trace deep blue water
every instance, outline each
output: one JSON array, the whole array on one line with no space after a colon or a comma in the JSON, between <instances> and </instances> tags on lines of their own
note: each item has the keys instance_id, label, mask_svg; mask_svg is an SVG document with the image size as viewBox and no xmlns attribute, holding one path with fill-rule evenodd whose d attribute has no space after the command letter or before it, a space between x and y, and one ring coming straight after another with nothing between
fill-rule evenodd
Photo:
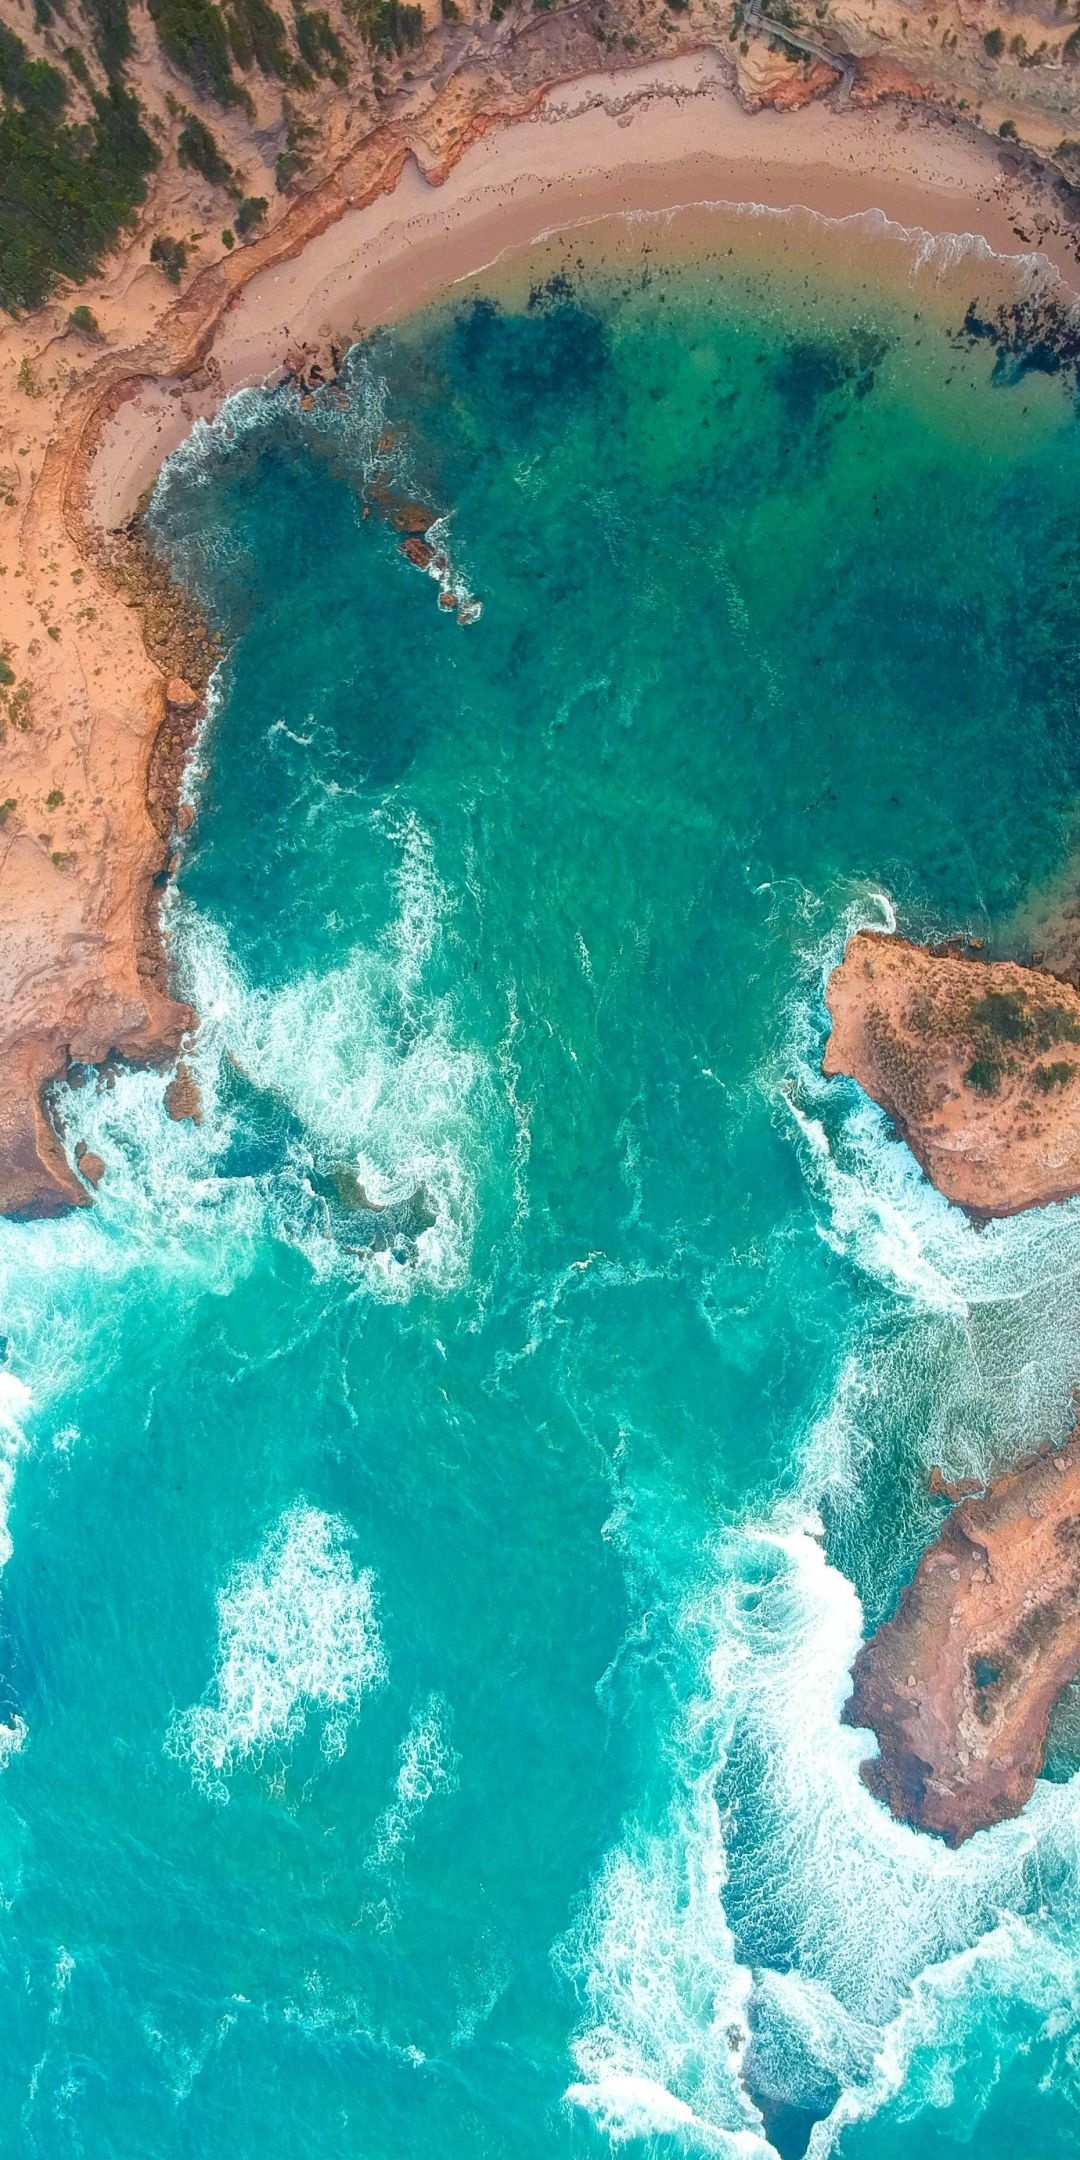
<instances>
[{"instance_id":1,"label":"deep blue water","mask_svg":"<svg viewBox=\"0 0 1080 2160\"><path fill-rule=\"evenodd\" d=\"M154 1074L68 1097L64 1118L109 1164L96 1209L55 1225L0 1225L9 1554L0 1609L10 1754L0 1787L2 2150L37 2156L505 2160L573 2153L908 2156L1080 2151L1076 2082L1080 1803L1069 1704L1025 1814L955 1852L894 1823L858 1779L870 1741L838 1723L860 1633L886 1614L940 1518L925 1478L999 1463L1062 1428L1080 1366L1079 1207L975 1229L939 1199L854 1085L820 1079L824 977L855 923L979 932L1008 950L1025 896L1062 872L1077 837L1080 435L1068 381L993 382L993 353L953 336L983 269L869 281L851 239L827 276L749 226L692 261L646 228L605 257L550 248L494 289L469 289L352 354L348 413L242 394L165 469L152 514L158 541L228 638L170 928L177 979L198 1009L202 1125L171 1125ZM462 627L364 499L376 474L445 512L450 585L483 605Z\"/></svg>"}]
</instances>

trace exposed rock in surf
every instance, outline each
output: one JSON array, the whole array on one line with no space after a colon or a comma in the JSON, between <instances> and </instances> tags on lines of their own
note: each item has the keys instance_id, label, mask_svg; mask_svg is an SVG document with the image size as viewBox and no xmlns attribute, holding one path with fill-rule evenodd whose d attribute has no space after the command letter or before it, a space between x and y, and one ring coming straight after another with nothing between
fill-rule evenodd
<instances>
[{"instance_id":1,"label":"exposed rock in surf","mask_svg":"<svg viewBox=\"0 0 1080 2160\"><path fill-rule=\"evenodd\" d=\"M422 570L428 570L436 561L436 551L423 539L411 536L401 543L399 551L405 557L416 567Z\"/></svg>"},{"instance_id":2,"label":"exposed rock in surf","mask_svg":"<svg viewBox=\"0 0 1080 2160\"><path fill-rule=\"evenodd\" d=\"M389 479L377 476L368 483L367 494L369 503L395 531L414 537L423 537L438 520L439 513L427 505L398 495Z\"/></svg>"},{"instance_id":3,"label":"exposed rock in surf","mask_svg":"<svg viewBox=\"0 0 1080 2160\"><path fill-rule=\"evenodd\" d=\"M1042 970L917 946L898 938L861 931L852 938L825 991L833 1026L822 1062L827 1075L850 1075L888 1112L924 1170L944 1196L978 1218L1006 1215L1080 1193L1080 993Z\"/></svg>"},{"instance_id":4,"label":"exposed rock in surf","mask_svg":"<svg viewBox=\"0 0 1080 2160\"><path fill-rule=\"evenodd\" d=\"M382 1203L372 1200L353 1168L339 1165L314 1177L315 1188L328 1207L328 1226L349 1253L365 1256L386 1252L402 1263L415 1259L418 1238L437 1221L437 1212L425 1187L419 1186L403 1199Z\"/></svg>"},{"instance_id":5,"label":"exposed rock in surf","mask_svg":"<svg viewBox=\"0 0 1080 2160\"><path fill-rule=\"evenodd\" d=\"M348 1166L336 1166L330 1173L330 1181L335 1197L343 1207L360 1212L383 1212L383 1206L369 1197L364 1186L353 1169Z\"/></svg>"},{"instance_id":6,"label":"exposed rock in surf","mask_svg":"<svg viewBox=\"0 0 1080 2160\"><path fill-rule=\"evenodd\" d=\"M201 1095L197 1082L188 1064L182 1061L165 1089L164 1101L167 1114L174 1122L189 1121L201 1125L203 1114Z\"/></svg>"},{"instance_id":7,"label":"exposed rock in surf","mask_svg":"<svg viewBox=\"0 0 1080 2160\"><path fill-rule=\"evenodd\" d=\"M955 1508L922 1560L896 1614L859 1650L844 1721L876 1733L881 1754L863 1765L864 1781L898 1816L957 1845L976 1831L1017 1813L1029 1797L1042 1766L1051 1709L1062 1689L1080 1672L1080 1429L1059 1451L1034 1456Z\"/></svg>"},{"instance_id":8,"label":"exposed rock in surf","mask_svg":"<svg viewBox=\"0 0 1080 2160\"><path fill-rule=\"evenodd\" d=\"M935 1464L930 1469L927 1488L934 1497L945 1498L955 1504L967 1498L985 1491L985 1481L975 1478L963 1478L951 1481L946 1480L940 1466Z\"/></svg>"},{"instance_id":9,"label":"exposed rock in surf","mask_svg":"<svg viewBox=\"0 0 1080 2160\"><path fill-rule=\"evenodd\" d=\"M106 1171L106 1164L100 1156L89 1149L86 1143L81 1140L74 1147L74 1158L77 1169L84 1180L94 1188L98 1186Z\"/></svg>"}]
</instances>

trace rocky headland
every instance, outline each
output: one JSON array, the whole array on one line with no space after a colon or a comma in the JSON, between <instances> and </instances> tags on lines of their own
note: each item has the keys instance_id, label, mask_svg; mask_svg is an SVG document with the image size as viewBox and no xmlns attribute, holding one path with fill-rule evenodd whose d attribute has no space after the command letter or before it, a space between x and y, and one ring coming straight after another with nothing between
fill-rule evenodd
<instances>
[{"instance_id":1,"label":"rocky headland","mask_svg":"<svg viewBox=\"0 0 1080 2160\"><path fill-rule=\"evenodd\" d=\"M881 1753L863 1765L864 1780L897 1816L958 1845L972 1834L1020 1811L1042 1767L1051 1709L1062 1688L1080 1672L1080 1431L1058 1450L1029 1459L953 1509L936 1541L926 1551L893 1619L882 1626L858 1653L845 1722L875 1731Z\"/></svg>"},{"instance_id":2,"label":"rocky headland","mask_svg":"<svg viewBox=\"0 0 1080 2160\"><path fill-rule=\"evenodd\" d=\"M987 960L968 946L933 949L863 930L853 936L825 991L832 1026L823 1061L826 1074L851 1076L888 1113L929 1178L945 1197L976 1217L1003 1216L1080 1193L1080 994L1071 985L1037 968Z\"/></svg>"},{"instance_id":3,"label":"rocky headland","mask_svg":"<svg viewBox=\"0 0 1080 2160\"><path fill-rule=\"evenodd\" d=\"M1050 1712L1063 1687L1080 1672L1080 1428L1059 1450L1030 1457L982 1490L969 1479L950 1485L936 1466L929 1477L933 1494L957 1503L923 1557L895 1615L864 1644L855 1662L845 1721L876 1733L880 1754L863 1765L864 1780L898 1817L955 1843L1020 1811L1042 1767ZM975 1218L1001 1216L1080 1192L1080 995L1069 983L1036 967L987 960L980 949L957 939L936 950L865 930L853 936L825 991L832 1023L824 1071L852 1076L886 1110L936 1188Z\"/></svg>"}]
</instances>

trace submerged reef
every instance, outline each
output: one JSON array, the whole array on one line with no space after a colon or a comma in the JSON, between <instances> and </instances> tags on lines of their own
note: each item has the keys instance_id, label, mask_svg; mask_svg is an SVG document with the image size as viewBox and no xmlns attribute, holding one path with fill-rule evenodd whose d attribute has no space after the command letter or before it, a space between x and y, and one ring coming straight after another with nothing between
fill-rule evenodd
<instances>
[{"instance_id":1,"label":"submerged reef","mask_svg":"<svg viewBox=\"0 0 1080 2160\"><path fill-rule=\"evenodd\" d=\"M974 1832L1017 1813L1030 1796L1043 1763L1051 1707L1080 1669L1080 1427L1059 1450L1030 1458L951 1511L937 1540L927 1549L895 1615L862 1647L853 1667L853 1692L844 1712L845 1723L875 1731L881 1752L862 1766L865 1782L899 1817L959 1845Z\"/></svg>"},{"instance_id":2,"label":"submerged reef","mask_svg":"<svg viewBox=\"0 0 1080 2160\"><path fill-rule=\"evenodd\" d=\"M979 1219L1007 1215L1033 1206L1066 1199L1080 1191L1080 993L1047 972L1009 962L990 962L959 942L935 950L862 930L852 938L825 991L832 1024L823 1062L825 1074L851 1076L886 1110L928 1176L945 1197Z\"/></svg>"}]
</instances>

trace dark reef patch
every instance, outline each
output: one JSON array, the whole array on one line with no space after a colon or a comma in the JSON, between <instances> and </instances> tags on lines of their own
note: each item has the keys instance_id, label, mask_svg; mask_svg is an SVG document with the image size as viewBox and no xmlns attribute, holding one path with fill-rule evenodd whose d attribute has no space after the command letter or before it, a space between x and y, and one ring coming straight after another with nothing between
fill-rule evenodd
<instances>
[{"instance_id":1,"label":"dark reef patch","mask_svg":"<svg viewBox=\"0 0 1080 2160\"><path fill-rule=\"evenodd\" d=\"M795 339L786 346L771 372L772 385L792 426L803 430L823 418L837 420L849 402L863 399L873 390L877 371L888 349L888 339L870 328L856 328L844 341L831 342L815 339Z\"/></svg>"},{"instance_id":2,"label":"dark reef patch","mask_svg":"<svg viewBox=\"0 0 1080 2160\"><path fill-rule=\"evenodd\" d=\"M1066 307L1050 296L1037 294L999 305L993 313L981 314L976 299L970 302L954 342L970 346L984 340L996 349L991 381L996 387L1016 387L1029 373L1068 377L1075 395L1080 364L1080 311Z\"/></svg>"},{"instance_id":3,"label":"dark reef patch","mask_svg":"<svg viewBox=\"0 0 1080 2160\"><path fill-rule=\"evenodd\" d=\"M600 316L574 301L550 294L547 302L528 313L508 313L489 297L475 297L456 319L452 338L454 366L469 381L471 397L480 394L522 429L579 395L591 393L611 367L610 333Z\"/></svg>"}]
</instances>

